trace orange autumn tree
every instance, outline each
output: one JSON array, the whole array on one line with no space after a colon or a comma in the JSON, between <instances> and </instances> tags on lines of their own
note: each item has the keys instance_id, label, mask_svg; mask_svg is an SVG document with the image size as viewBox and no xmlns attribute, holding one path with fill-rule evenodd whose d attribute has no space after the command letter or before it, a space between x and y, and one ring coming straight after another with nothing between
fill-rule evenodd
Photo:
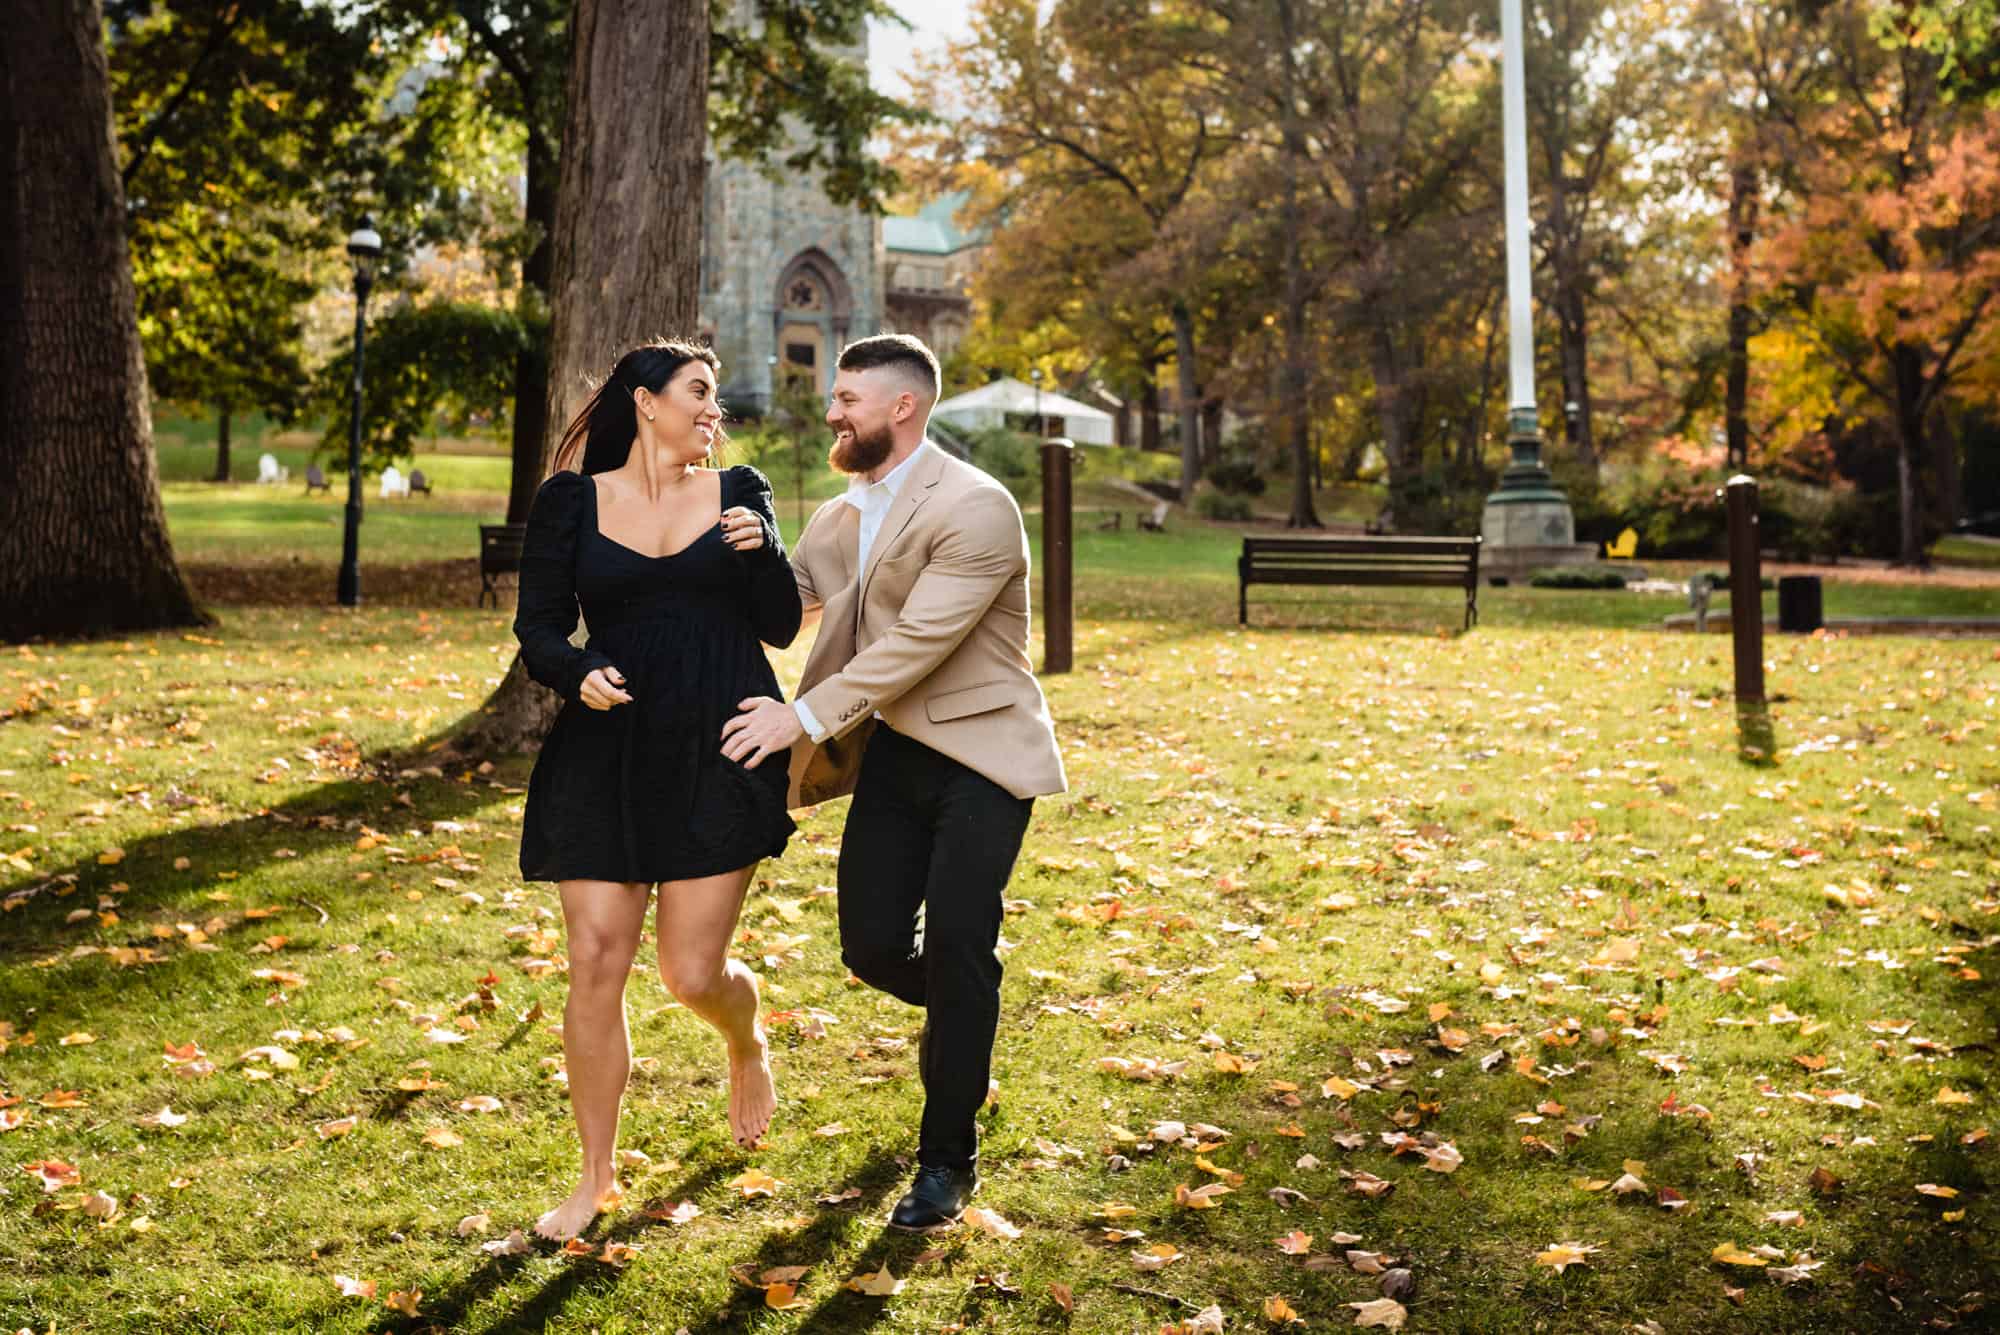
<instances>
[{"instance_id":1,"label":"orange autumn tree","mask_svg":"<svg viewBox=\"0 0 2000 1335\"><path fill-rule=\"evenodd\" d=\"M1912 566L1924 560L1923 508L1929 423L1948 406L1993 403L2000 394L2000 108L1980 108L1943 97L1935 56L1911 45L1889 50L1869 37L1864 26L1836 21L1832 47L1844 97L1797 124L1792 162L1798 186L1788 215L1766 240L1759 266L1764 283L1790 307L1792 328L1815 346L1861 395L1883 408L1896 439L1899 489L1899 560Z\"/></svg>"}]
</instances>

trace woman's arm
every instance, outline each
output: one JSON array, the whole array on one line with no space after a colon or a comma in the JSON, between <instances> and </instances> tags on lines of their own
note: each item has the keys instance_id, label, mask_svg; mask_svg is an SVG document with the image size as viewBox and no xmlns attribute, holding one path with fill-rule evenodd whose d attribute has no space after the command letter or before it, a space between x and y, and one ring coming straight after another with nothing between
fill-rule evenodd
<instances>
[{"instance_id":1,"label":"woman's arm","mask_svg":"<svg viewBox=\"0 0 2000 1335\"><path fill-rule=\"evenodd\" d=\"M567 471L552 476L538 491L531 509L523 551L514 629L529 676L567 699L576 699L582 681L593 669L613 667L611 660L601 653L576 647L569 641L581 618L574 578L576 553L583 536L588 497L583 489L594 485L587 477Z\"/></svg>"}]
</instances>

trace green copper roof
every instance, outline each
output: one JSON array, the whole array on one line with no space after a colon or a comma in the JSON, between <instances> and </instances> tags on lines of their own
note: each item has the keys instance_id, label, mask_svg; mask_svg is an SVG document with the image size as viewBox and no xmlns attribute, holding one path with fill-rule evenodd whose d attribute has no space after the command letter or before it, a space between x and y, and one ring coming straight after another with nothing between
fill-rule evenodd
<instances>
[{"instance_id":1,"label":"green copper roof","mask_svg":"<svg viewBox=\"0 0 2000 1335\"><path fill-rule=\"evenodd\" d=\"M983 242L984 236L959 230L952 219L968 199L968 192L952 192L928 204L916 216L888 216L883 219L883 242L885 250L935 254L949 254Z\"/></svg>"}]
</instances>

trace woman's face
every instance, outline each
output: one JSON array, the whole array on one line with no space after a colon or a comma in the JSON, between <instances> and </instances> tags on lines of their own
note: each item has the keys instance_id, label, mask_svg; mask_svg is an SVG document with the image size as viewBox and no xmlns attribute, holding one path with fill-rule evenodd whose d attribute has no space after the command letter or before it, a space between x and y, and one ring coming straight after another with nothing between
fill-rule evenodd
<instances>
[{"instance_id":1,"label":"woman's face","mask_svg":"<svg viewBox=\"0 0 2000 1335\"><path fill-rule=\"evenodd\" d=\"M650 435L657 448L663 449L679 461L693 462L708 457L717 442L722 418L713 369L704 361L692 360L683 365L657 394L641 389L637 395L642 439Z\"/></svg>"}]
</instances>

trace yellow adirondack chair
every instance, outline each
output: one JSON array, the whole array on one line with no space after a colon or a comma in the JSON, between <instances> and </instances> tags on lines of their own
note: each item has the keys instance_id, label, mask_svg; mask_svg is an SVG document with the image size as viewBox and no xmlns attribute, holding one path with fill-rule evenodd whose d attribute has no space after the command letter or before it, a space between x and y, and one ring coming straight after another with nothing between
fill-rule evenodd
<instances>
[{"instance_id":1,"label":"yellow adirondack chair","mask_svg":"<svg viewBox=\"0 0 2000 1335\"><path fill-rule=\"evenodd\" d=\"M1605 555L1608 560L1632 560L1636 554L1638 536L1634 528L1628 527L1619 533L1615 541L1605 544Z\"/></svg>"}]
</instances>

